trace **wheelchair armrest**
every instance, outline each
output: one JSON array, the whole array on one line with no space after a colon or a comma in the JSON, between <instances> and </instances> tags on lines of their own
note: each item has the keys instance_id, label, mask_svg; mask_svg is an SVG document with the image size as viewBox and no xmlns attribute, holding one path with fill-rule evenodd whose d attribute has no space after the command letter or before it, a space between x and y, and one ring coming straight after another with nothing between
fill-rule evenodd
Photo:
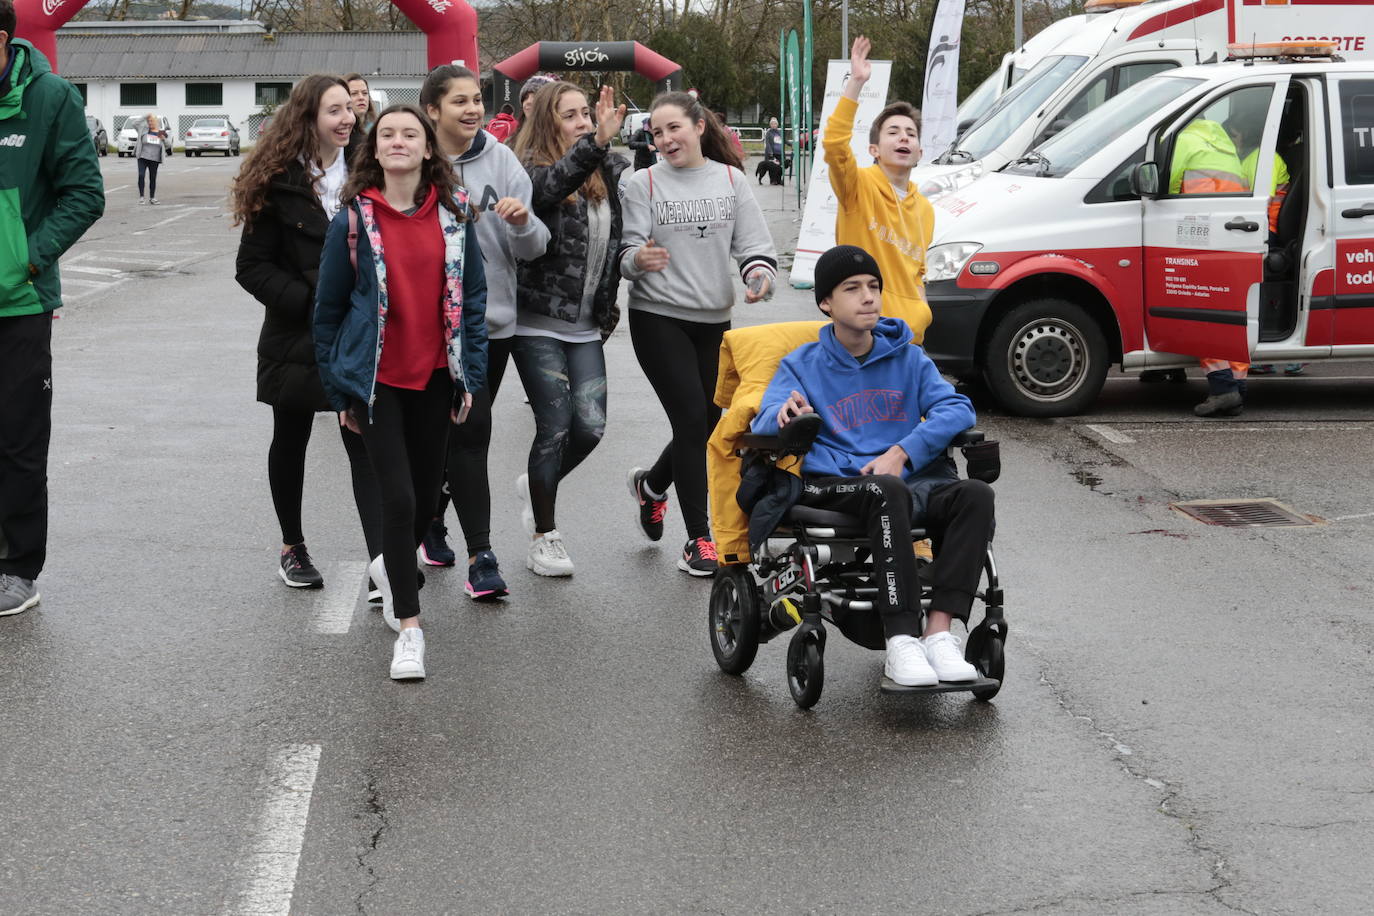
<instances>
[{"instance_id":1,"label":"wheelchair armrest","mask_svg":"<svg viewBox=\"0 0 1374 916\"><path fill-rule=\"evenodd\" d=\"M776 435L744 434L738 441L738 449L755 451L778 455L803 455L807 453L821 430L822 420L818 414L805 414L794 419Z\"/></svg>"},{"instance_id":2,"label":"wheelchair armrest","mask_svg":"<svg viewBox=\"0 0 1374 916\"><path fill-rule=\"evenodd\" d=\"M975 428L970 428L955 435L950 444L951 447L960 447L980 443L985 440L985 434L981 431Z\"/></svg>"}]
</instances>

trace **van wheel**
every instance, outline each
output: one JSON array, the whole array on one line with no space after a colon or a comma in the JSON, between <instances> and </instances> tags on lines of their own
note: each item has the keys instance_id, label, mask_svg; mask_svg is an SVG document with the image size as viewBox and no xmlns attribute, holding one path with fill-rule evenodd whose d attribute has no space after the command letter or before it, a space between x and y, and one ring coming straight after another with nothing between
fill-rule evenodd
<instances>
[{"instance_id":1,"label":"van wheel","mask_svg":"<svg viewBox=\"0 0 1374 916\"><path fill-rule=\"evenodd\" d=\"M1097 398L1107 375L1108 350L1101 327L1085 309L1073 302L1056 298L1043 298L1021 303L1004 316L994 328L984 359L983 374L995 399L1012 413L1033 417L1075 416L1088 408Z\"/></svg>"}]
</instances>

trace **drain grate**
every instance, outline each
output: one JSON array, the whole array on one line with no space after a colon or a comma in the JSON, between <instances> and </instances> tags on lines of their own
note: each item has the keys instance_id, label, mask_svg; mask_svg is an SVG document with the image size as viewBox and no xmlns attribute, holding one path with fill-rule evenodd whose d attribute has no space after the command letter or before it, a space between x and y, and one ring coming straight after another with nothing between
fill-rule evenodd
<instances>
[{"instance_id":1,"label":"drain grate","mask_svg":"<svg viewBox=\"0 0 1374 916\"><path fill-rule=\"evenodd\" d=\"M1240 500L1196 500L1172 503L1170 507L1206 524L1236 528L1312 527L1319 523L1314 518L1301 515L1274 499L1244 499Z\"/></svg>"}]
</instances>

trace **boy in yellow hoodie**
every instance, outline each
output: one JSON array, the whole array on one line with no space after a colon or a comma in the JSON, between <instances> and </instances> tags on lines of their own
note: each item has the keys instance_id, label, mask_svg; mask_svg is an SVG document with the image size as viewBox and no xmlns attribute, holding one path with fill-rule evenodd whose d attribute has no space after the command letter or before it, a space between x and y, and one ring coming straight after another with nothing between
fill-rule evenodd
<instances>
[{"instance_id":1,"label":"boy in yellow hoodie","mask_svg":"<svg viewBox=\"0 0 1374 916\"><path fill-rule=\"evenodd\" d=\"M871 166L861 169L850 147L860 92L871 76L872 66L868 58L872 42L860 35L852 44L849 78L823 133L822 143L830 181L838 201L836 244L857 246L871 253L881 268L885 282L882 315L900 318L912 329L915 343L920 344L932 318L924 293L925 255L935 226L932 205L916 189L909 176L921 157L919 111L909 103L898 101L885 107L869 128L869 153L877 161Z\"/></svg>"}]
</instances>

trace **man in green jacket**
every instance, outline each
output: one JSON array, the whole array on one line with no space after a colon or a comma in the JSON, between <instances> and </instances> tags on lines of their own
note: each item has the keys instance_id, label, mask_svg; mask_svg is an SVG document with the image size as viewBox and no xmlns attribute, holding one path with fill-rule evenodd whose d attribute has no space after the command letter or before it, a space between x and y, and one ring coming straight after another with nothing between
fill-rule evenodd
<instances>
[{"instance_id":1,"label":"man in green jacket","mask_svg":"<svg viewBox=\"0 0 1374 916\"><path fill-rule=\"evenodd\" d=\"M52 312L62 304L57 260L104 212L103 183L78 91L53 73L47 60L27 42L13 38L17 18L12 0L0 0L0 617L19 613L39 603L35 582L45 563L48 507L46 470L51 427L52 385Z\"/></svg>"}]
</instances>

